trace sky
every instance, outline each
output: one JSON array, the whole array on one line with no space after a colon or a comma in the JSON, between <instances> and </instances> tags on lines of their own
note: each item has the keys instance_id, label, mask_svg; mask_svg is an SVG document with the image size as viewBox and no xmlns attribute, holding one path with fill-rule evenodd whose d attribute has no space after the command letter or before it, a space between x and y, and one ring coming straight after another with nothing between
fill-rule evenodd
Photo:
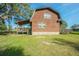
<instances>
[{"instance_id":1,"label":"sky","mask_svg":"<svg viewBox=\"0 0 79 59\"><path fill-rule=\"evenodd\" d=\"M33 9L41 8L45 7L43 8L48 7L52 8L52 9L57 11L60 15L61 19L66 21L68 25L67 29L68 27L69 29L72 25L77 24L79 24L79 3L31 3L29 4L32 10ZM11 23L13 28L17 26L16 25L15 26L14 21L11 22L13 23ZM14 19L13 18L13 20L14 20ZM7 23L6 22L6 24L7 24ZM26 25L26 27L27 27L27 26Z\"/></svg>"},{"instance_id":2,"label":"sky","mask_svg":"<svg viewBox=\"0 0 79 59\"><path fill-rule=\"evenodd\" d=\"M62 20L65 20L67 22L68 26L67 28L69 28L73 25L75 24L79 24L79 3L34 3L30 4L31 8L34 9L45 7L49 7L57 11L60 15Z\"/></svg>"}]
</instances>

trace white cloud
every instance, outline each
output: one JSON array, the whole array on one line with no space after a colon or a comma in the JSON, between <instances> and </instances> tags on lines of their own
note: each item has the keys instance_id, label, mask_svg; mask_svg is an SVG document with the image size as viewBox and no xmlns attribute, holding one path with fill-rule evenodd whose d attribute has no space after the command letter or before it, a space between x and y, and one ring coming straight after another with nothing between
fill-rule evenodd
<instances>
[{"instance_id":1,"label":"white cloud","mask_svg":"<svg viewBox=\"0 0 79 59\"><path fill-rule=\"evenodd\" d=\"M64 6L68 6L74 4L72 3L63 3L60 5Z\"/></svg>"}]
</instances>

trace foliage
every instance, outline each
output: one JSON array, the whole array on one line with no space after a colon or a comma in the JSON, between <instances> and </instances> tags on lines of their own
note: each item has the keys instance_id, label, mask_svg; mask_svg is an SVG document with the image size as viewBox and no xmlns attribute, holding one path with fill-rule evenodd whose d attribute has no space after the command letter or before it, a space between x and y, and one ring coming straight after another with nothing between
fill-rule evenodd
<instances>
[{"instance_id":1,"label":"foliage","mask_svg":"<svg viewBox=\"0 0 79 59\"><path fill-rule=\"evenodd\" d=\"M77 31L72 31L71 34L79 35L79 32Z\"/></svg>"},{"instance_id":2,"label":"foliage","mask_svg":"<svg viewBox=\"0 0 79 59\"><path fill-rule=\"evenodd\" d=\"M6 30L6 27L4 22L3 19L0 18L0 31Z\"/></svg>"},{"instance_id":3,"label":"foliage","mask_svg":"<svg viewBox=\"0 0 79 59\"><path fill-rule=\"evenodd\" d=\"M14 4L10 3L4 3L0 4L0 11L3 13L0 13L0 17L4 19L4 20L7 19L8 19L8 23L9 23L9 28L11 28L11 24L10 26L11 22L10 23L9 20L12 20L12 16L14 16L14 20L16 23L16 21L21 19L22 20L29 20L32 14L32 10L30 8L29 4L23 4L25 3L21 4L23 3L12 3Z\"/></svg>"},{"instance_id":4,"label":"foliage","mask_svg":"<svg viewBox=\"0 0 79 59\"><path fill-rule=\"evenodd\" d=\"M30 18L31 14L30 6L27 4L15 4L17 5L13 7L17 14L18 15L22 17L24 17L22 18L26 20ZM18 7L18 8L17 9L17 7Z\"/></svg>"},{"instance_id":5,"label":"foliage","mask_svg":"<svg viewBox=\"0 0 79 59\"><path fill-rule=\"evenodd\" d=\"M79 24L75 24L71 26L71 29L74 31L79 31Z\"/></svg>"},{"instance_id":6,"label":"foliage","mask_svg":"<svg viewBox=\"0 0 79 59\"><path fill-rule=\"evenodd\" d=\"M3 10L4 9L5 11L1 15L3 16L4 19L6 15L6 17L9 17L9 18L13 16L15 16L15 17L23 17L23 19L27 20L26 19L29 19L31 17L32 14L32 10L30 9L30 6L28 4L22 4L22 3L14 3L13 5L12 3L4 3L4 4L0 4L0 10L2 12ZM4 13L4 15L3 14ZM5 8L5 9L4 9Z\"/></svg>"}]
</instances>

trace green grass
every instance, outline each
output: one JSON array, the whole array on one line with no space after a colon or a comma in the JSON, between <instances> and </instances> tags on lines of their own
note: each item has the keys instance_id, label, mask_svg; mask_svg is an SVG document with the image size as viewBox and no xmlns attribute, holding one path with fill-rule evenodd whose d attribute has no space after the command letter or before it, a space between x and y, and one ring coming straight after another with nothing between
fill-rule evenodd
<instances>
[{"instance_id":1,"label":"green grass","mask_svg":"<svg viewBox=\"0 0 79 59\"><path fill-rule=\"evenodd\" d=\"M46 36L48 35L44 36L45 35L41 36L27 35L0 35L0 55L6 55L4 56L9 55L14 56L18 55L31 56L79 56L79 35L69 34L65 35L54 35Z\"/></svg>"},{"instance_id":2,"label":"green grass","mask_svg":"<svg viewBox=\"0 0 79 59\"><path fill-rule=\"evenodd\" d=\"M79 35L79 31L74 31L70 33L75 34Z\"/></svg>"}]
</instances>

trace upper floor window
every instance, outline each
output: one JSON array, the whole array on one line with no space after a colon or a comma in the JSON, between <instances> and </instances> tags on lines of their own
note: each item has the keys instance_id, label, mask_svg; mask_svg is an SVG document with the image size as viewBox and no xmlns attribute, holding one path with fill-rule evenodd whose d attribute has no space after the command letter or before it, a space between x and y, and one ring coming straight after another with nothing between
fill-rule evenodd
<instances>
[{"instance_id":1,"label":"upper floor window","mask_svg":"<svg viewBox=\"0 0 79 59\"><path fill-rule=\"evenodd\" d=\"M49 13L44 13L44 19L51 19L51 14Z\"/></svg>"}]
</instances>

